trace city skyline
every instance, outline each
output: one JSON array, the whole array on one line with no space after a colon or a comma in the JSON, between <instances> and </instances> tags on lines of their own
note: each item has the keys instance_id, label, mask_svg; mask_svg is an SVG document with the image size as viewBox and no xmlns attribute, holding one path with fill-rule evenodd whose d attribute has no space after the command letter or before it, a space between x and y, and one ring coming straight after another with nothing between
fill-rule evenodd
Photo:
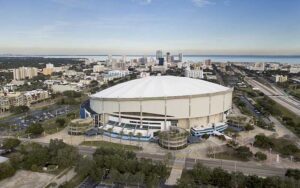
<instances>
[{"instance_id":1,"label":"city skyline","mask_svg":"<svg viewBox=\"0 0 300 188\"><path fill-rule=\"evenodd\" d=\"M0 32L0 54L30 54L34 55L57 54L75 55L80 54L118 54L122 55L127 54L154 54L157 49L161 49L165 52L169 51L174 54L181 53L193 55L300 55L300 28L299 24L300 18L300 1L295 0L287 1L274 0L256 1L245 0L241 1L235 0L161 0L105 0L101 1L89 0L85 1L79 0L47 0L41 1L27 0L23 1L13 0L11 1L1 1L0 17L5 18L0 20L3 27Z\"/></svg>"}]
</instances>

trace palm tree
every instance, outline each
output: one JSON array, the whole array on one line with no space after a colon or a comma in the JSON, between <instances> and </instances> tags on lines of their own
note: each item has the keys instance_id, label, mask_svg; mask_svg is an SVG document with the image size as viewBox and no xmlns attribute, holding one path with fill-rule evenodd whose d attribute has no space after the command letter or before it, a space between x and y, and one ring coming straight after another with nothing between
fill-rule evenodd
<instances>
[{"instance_id":1,"label":"palm tree","mask_svg":"<svg viewBox=\"0 0 300 188\"><path fill-rule=\"evenodd\" d=\"M140 138L142 137L142 133L138 132L137 135L139 142L139 147L140 145Z\"/></svg>"},{"instance_id":2,"label":"palm tree","mask_svg":"<svg viewBox=\"0 0 300 188\"><path fill-rule=\"evenodd\" d=\"M110 134L110 143L111 141L112 133L113 129L111 128L109 128L108 131Z\"/></svg>"},{"instance_id":3,"label":"palm tree","mask_svg":"<svg viewBox=\"0 0 300 188\"><path fill-rule=\"evenodd\" d=\"M120 137L119 135L120 140L120 144L122 139L122 138L124 134L124 131L120 131L119 133Z\"/></svg>"},{"instance_id":4,"label":"palm tree","mask_svg":"<svg viewBox=\"0 0 300 188\"><path fill-rule=\"evenodd\" d=\"M133 132L129 132L130 141L130 145L131 145L131 141L133 134Z\"/></svg>"},{"instance_id":5,"label":"palm tree","mask_svg":"<svg viewBox=\"0 0 300 188\"><path fill-rule=\"evenodd\" d=\"M102 140L103 142L104 132L103 127L99 129L99 134L101 134Z\"/></svg>"}]
</instances>

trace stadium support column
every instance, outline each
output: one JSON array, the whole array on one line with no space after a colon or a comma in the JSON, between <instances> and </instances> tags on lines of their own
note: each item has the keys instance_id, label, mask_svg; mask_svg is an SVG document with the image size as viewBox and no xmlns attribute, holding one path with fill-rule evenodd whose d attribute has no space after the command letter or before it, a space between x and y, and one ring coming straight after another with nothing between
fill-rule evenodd
<instances>
[{"instance_id":1,"label":"stadium support column","mask_svg":"<svg viewBox=\"0 0 300 188\"><path fill-rule=\"evenodd\" d=\"M140 96L139 100L140 98L139 102L140 100L140 127L141 129L143 125L142 120L143 122L143 108L142 103L142 99Z\"/></svg>"},{"instance_id":2,"label":"stadium support column","mask_svg":"<svg viewBox=\"0 0 300 188\"><path fill-rule=\"evenodd\" d=\"M188 124L189 128L188 126L189 130L191 127L191 119L190 121L191 117L191 96L189 96L189 118L188 122L189 126Z\"/></svg>"},{"instance_id":3,"label":"stadium support column","mask_svg":"<svg viewBox=\"0 0 300 188\"><path fill-rule=\"evenodd\" d=\"M222 122L224 122L224 118L225 104L225 93L223 96L223 107L222 118Z\"/></svg>"},{"instance_id":4,"label":"stadium support column","mask_svg":"<svg viewBox=\"0 0 300 188\"><path fill-rule=\"evenodd\" d=\"M211 109L211 94L209 94L209 114L207 119L207 123L210 123Z\"/></svg>"},{"instance_id":5,"label":"stadium support column","mask_svg":"<svg viewBox=\"0 0 300 188\"><path fill-rule=\"evenodd\" d=\"M102 99L102 125L104 128L104 121L105 123L104 116L104 99Z\"/></svg>"},{"instance_id":6,"label":"stadium support column","mask_svg":"<svg viewBox=\"0 0 300 188\"><path fill-rule=\"evenodd\" d=\"M167 120L167 99L168 98L164 97L164 112L165 110L164 115L164 130L168 129L167 128L166 122Z\"/></svg>"},{"instance_id":7,"label":"stadium support column","mask_svg":"<svg viewBox=\"0 0 300 188\"><path fill-rule=\"evenodd\" d=\"M118 114L119 124L121 124L121 113L120 104L120 100L118 96Z\"/></svg>"}]
</instances>

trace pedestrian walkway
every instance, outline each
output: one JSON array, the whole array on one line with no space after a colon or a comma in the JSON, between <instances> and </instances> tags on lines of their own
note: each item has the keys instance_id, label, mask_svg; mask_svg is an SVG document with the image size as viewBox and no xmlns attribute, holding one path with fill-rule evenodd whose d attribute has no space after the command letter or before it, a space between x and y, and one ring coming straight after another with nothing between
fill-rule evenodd
<instances>
[{"instance_id":1,"label":"pedestrian walkway","mask_svg":"<svg viewBox=\"0 0 300 188\"><path fill-rule=\"evenodd\" d=\"M167 179L165 184L169 186L173 186L177 184L177 180L181 178L182 172L182 171L185 167L185 158L179 157L176 156L175 160L174 161L170 175L168 179Z\"/></svg>"},{"instance_id":2,"label":"pedestrian walkway","mask_svg":"<svg viewBox=\"0 0 300 188\"><path fill-rule=\"evenodd\" d=\"M69 168L63 171L58 175L49 181L44 188L48 187L55 188L59 187L62 184L71 180L76 174L75 169L73 168L69 169Z\"/></svg>"}]
</instances>

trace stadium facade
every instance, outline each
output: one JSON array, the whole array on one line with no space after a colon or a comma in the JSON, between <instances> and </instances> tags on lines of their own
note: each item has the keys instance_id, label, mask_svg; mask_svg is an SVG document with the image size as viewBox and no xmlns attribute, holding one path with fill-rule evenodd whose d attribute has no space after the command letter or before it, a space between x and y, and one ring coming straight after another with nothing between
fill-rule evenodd
<instances>
[{"instance_id":1,"label":"stadium facade","mask_svg":"<svg viewBox=\"0 0 300 188\"><path fill-rule=\"evenodd\" d=\"M81 118L93 117L95 125L103 128L107 134L113 137L118 137L122 136L123 139L132 139L149 140L155 136L159 131L165 131L170 129L170 126L176 126L191 131L192 135L199 136L206 134L212 134L216 131L221 132L227 129L226 118L232 106L232 95L233 89L209 82L201 80L183 77L167 76L150 76L119 84L104 90L91 96L89 100L80 107Z\"/></svg>"}]
</instances>

